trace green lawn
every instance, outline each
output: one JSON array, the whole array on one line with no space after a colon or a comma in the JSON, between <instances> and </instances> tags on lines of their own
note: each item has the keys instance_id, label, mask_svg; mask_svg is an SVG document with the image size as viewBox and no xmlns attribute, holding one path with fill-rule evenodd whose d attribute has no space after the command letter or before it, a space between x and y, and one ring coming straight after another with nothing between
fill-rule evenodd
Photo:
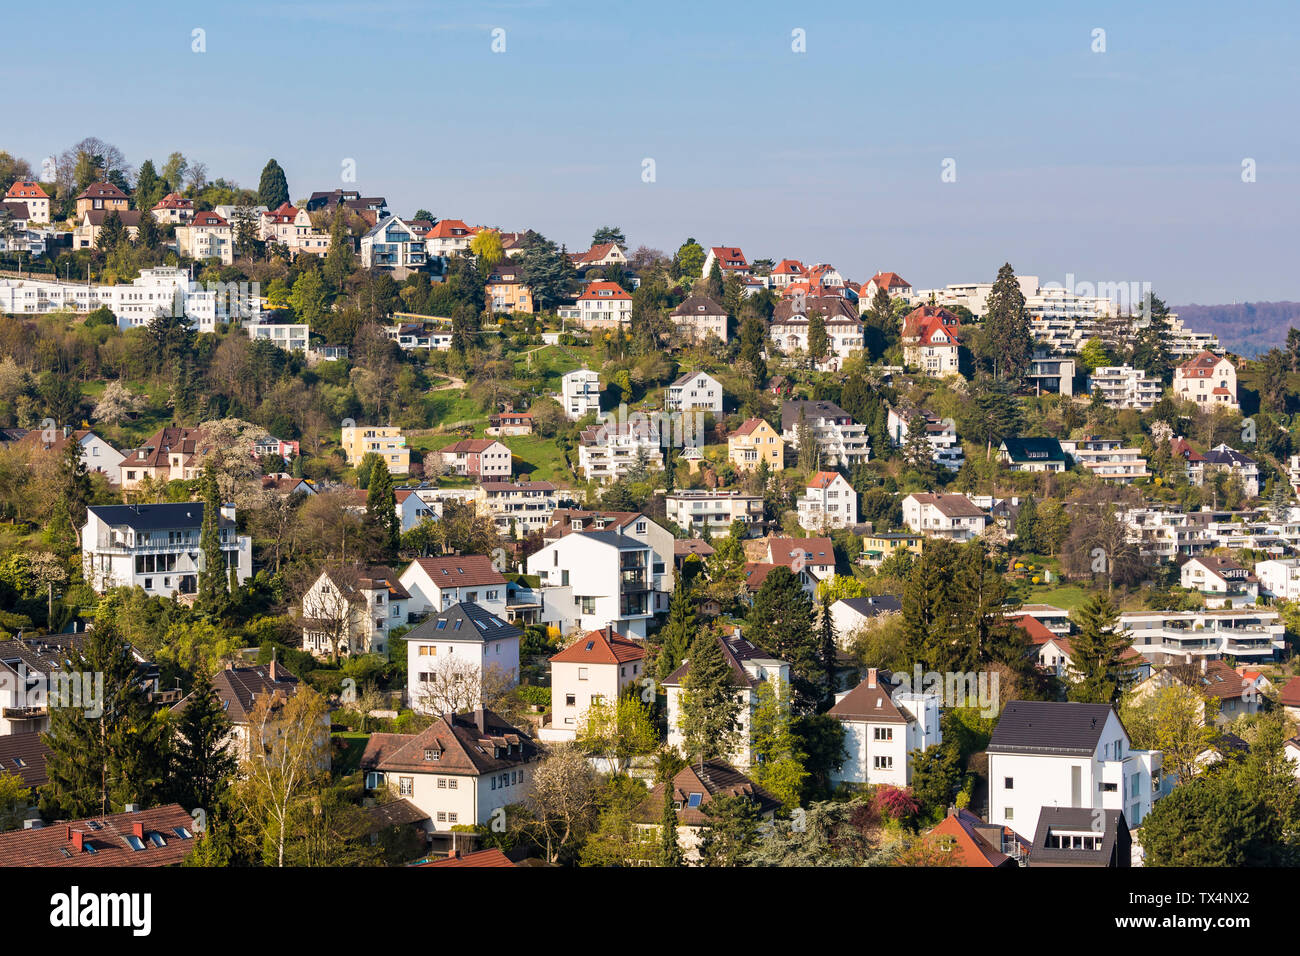
<instances>
[{"instance_id":1,"label":"green lawn","mask_svg":"<svg viewBox=\"0 0 1300 956\"><path fill-rule=\"evenodd\" d=\"M570 472L561 450L554 439L548 439L538 435L506 436L499 439L510 448L515 459L514 466L516 475L528 475L533 480L543 480L566 484L575 480Z\"/></svg>"},{"instance_id":2,"label":"green lawn","mask_svg":"<svg viewBox=\"0 0 1300 956\"><path fill-rule=\"evenodd\" d=\"M359 771L361 759L370 735L357 732L344 731L331 734L332 752L331 772L337 776L346 776Z\"/></svg>"},{"instance_id":3,"label":"green lawn","mask_svg":"<svg viewBox=\"0 0 1300 956\"><path fill-rule=\"evenodd\" d=\"M1080 606L1097 592L1075 585L1054 585L1040 585L1031 587L1024 603L1050 604L1071 611Z\"/></svg>"}]
</instances>

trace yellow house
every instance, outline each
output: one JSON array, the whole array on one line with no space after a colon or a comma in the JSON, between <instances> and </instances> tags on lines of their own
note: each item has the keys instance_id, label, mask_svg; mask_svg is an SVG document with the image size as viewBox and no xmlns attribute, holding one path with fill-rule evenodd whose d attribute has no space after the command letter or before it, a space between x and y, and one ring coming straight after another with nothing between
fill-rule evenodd
<instances>
[{"instance_id":1,"label":"yellow house","mask_svg":"<svg viewBox=\"0 0 1300 956\"><path fill-rule=\"evenodd\" d=\"M388 426L348 426L341 429L341 444L349 464L356 466L368 452L381 456L392 474L409 474L410 451L399 428Z\"/></svg>"},{"instance_id":2,"label":"yellow house","mask_svg":"<svg viewBox=\"0 0 1300 956\"><path fill-rule=\"evenodd\" d=\"M757 468L760 462L765 461L771 469L781 470L784 466L785 441L766 420L754 418L746 421L728 436L728 455L730 462L739 470L749 470Z\"/></svg>"},{"instance_id":3,"label":"yellow house","mask_svg":"<svg viewBox=\"0 0 1300 956\"><path fill-rule=\"evenodd\" d=\"M862 552L862 561L869 566L877 567L896 552L905 550L919 556L922 552L924 537L920 533L904 532L877 532L867 534L863 537Z\"/></svg>"}]
</instances>

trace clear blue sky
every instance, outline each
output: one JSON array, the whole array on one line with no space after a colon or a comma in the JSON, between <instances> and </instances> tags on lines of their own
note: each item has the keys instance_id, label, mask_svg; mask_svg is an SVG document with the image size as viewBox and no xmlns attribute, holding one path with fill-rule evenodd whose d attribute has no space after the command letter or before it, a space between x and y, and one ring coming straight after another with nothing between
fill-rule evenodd
<instances>
[{"instance_id":1,"label":"clear blue sky","mask_svg":"<svg viewBox=\"0 0 1300 956\"><path fill-rule=\"evenodd\" d=\"M0 125L0 147L36 163L90 134L117 144L133 165L179 150L217 175L254 187L267 157L279 159L295 198L340 185L341 162L355 158L362 193L384 195L399 215L425 206L438 216L513 229L533 228L578 249L603 222L621 225L631 242L673 251L688 234L704 244L739 244L749 256L832 262L851 279L893 269L919 287L991 279L1003 260L1045 281L1148 281L1170 303L1300 298L1295 262L1300 204L1300 126L1297 121L1299 3L1118 3L755 3L525 0L496 3L300 1L72 3L18 17L36 35L6 42L0 77L12 107ZM194 28L206 30L207 53L190 52ZM1257 161L1257 182L1241 182L1244 158ZM956 160L957 182L940 182L945 158ZM793 29L806 30L806 53L791 52ZM655 159L657 180L641 182L642 159ZM492 29L505 29L506 52L492 53ZM1094 28L1106 30L1106 53L1092 53Z\"/></svg>"}]
</instances>

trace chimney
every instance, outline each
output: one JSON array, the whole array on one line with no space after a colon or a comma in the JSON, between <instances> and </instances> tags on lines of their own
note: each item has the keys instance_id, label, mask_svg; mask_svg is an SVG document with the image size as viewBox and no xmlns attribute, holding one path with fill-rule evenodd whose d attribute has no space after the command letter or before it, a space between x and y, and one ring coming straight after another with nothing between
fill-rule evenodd
<instances>
[{"instance_id":1,"label":"chimney","mask_svg":"<svg viewBox=\"0 0 1300 956\"><path fill-rule=\"evenodd\" d=\"M80 852L84 850L84 836L82 832L78 831L73 831L69 828L71 835L72 846L75 851Z\"/></svg>"},{"instance_id":2,"label":"chimney","mask_svg":"<svg viewBox=\"0 0 1300 956\"><path fill-rule=\"evenodd\" d=\"M868 687L873 689L877 687L877 668L869 668L867 674L867 681Z\"/></svg>"},{"instance_id":3,"label":"chimney","mask_svg":"<svg viewBox=\"0 0 1300 956\"><path fill-rule=\"evenodd\" d=\"M279 681L276 655L279 649L273 648L273 657L269 669L270 680L273 682Z\"/></svg>"},{"instance_id":4,"label":"chimney","mask_svg":"<svg viewBox=\"0 0 1300 956\"><path fill-rule=\"evenodd\" d=\"M144 836L144 830L143 823L139 822L134 822L132 825L132 831L135 836L143 840Z\"/></svg>"},{"instance_id":5,"label":"chimney","mask_svg":"<svg viewBox=\"0 0 1300 956\"><path fill-rule=\"evenodd\" d=\"M475 708L474 715L475 725L480 733L485 733L485 709L481 704Z\"/></svg>"},{"instance_id":6,"label":"chimney","mask_svg":"<svg viewBox=\"0 0 1300 956\"><path fill-rule=\"evenodd\" d=\"M68 842L72 840L72 829L70 825L65 826L65 838Z\"/></svg>"}]
</instances>

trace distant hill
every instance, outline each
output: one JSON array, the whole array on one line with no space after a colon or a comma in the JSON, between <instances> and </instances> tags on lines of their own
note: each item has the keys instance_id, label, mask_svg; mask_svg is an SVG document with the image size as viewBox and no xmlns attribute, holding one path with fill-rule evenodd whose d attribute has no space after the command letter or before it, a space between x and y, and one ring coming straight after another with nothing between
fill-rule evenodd
<instances>
[{"instance_id":1,"label":"distant hill","mask_svg":"<svg viewBox=\"0 0 1300 956\"><path fill-rule=\"evenodd\" d=\"M1176 312L1188 328L1199 331L1209 331L1217 334L1223 347L1228 351L1247 357L1255 357L1274 347L1284 347L1288 328L1292 326L1300 327L1300 302L1284 301L1280 302L1254 302L1219 305L1187 305L1171 306L1171 311Z\"/></svg>"}]
</instances>

